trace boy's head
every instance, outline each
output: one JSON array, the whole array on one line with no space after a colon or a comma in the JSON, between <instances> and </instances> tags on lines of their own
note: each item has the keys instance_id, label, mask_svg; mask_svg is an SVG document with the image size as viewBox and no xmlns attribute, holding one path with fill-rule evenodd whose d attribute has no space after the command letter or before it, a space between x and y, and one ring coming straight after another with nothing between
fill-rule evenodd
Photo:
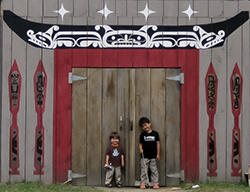
<instances>
[{"instance_id":1,"label":"boy's head","mask_svg":"<svg viewBox=\"0 0 250 192\"><path fill-rule=\"evenodd\" d=\"M118 133L116 132L112 132L110 135L110 141L112 146L114 146L114 147L119 145L120 137Z\"/></svg>"},{"instance_id":2,"label":"boy's head","mask_svg":"<svg viewBox=\"0 0 250 192\"><path fill-rule=\"evenodd\" d=\"M151 122L147 117L141 117L139 121L139 125L145 132L150 133L152 131Z\"/></svg>"}]
</instances>

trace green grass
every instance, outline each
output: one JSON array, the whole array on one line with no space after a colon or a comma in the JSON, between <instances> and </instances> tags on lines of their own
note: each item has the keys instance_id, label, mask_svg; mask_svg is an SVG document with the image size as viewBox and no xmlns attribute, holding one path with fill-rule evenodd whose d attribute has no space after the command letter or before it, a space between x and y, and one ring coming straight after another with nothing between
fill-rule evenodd
<instances>
[{"instance_id":1,"label":"green grass","mask_svg":"<svg viewBox=\"0 0 250 192\"><path fill-rule=\"evenodd\" d=\"M211 183L203 183L197 184L201 187L197 189L193 189L192 191L197 192L250 192L250 187L248 187L246 183L230 183L215 182ZM196 184L183 184L180 186L184 189L188 190L192 189L192 186Z\"/></svg>"},{"instance_id":2,"label":"green grass","mask_svg":"<svg viewBox=\"0 0 250 192\"><path fill-rule=\"evenodd\" d=\"M38 182L22 182L24 183L8 184L0 184L0 192L102 192L102 191L93 187L89 187L75 186L70 185L66 184L67 185L62 184L58 184L48 185L42 184Z\"/></svg>"}]
</instances>

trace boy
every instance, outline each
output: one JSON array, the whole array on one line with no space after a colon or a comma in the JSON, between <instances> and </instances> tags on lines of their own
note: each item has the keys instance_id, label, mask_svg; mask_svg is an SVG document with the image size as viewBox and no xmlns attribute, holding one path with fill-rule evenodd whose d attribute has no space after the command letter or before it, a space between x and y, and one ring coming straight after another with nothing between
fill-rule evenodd
<instances>
[{"instance_id":1,"label":"boy","mask_svg":"<svg viewBox=\"0 0 250 192\"><path fill-rule=\"evenodd\" d=\"M110 136L110 144L106 151L106 154L105 167L107 171L106 170L105 186L109 187L113 187L112 186L111 182L112 180L115 173L115 178L116 186L120 188L122 186L121 179L121 167L124 167L124 152L122 148L121 148L119 144L120 138L117 132L112 132Z\"/></svg>"},{"instance_id":2,"label":"boy","mask_svg":"<svg viewBox=\"0 0 250 192\"><path fill-rule=\"evenodd\" d=\"M146 117L142 117L139 121L139 126L142 127L143 131L140 136L139 149L142 157L141 162L141 184L140 189L145 189L148 182L148 168L150 168L151 172L151 181L153 184L153 188L156 189L160 188L159 183L159 175L157 167L156 160L160 160L160 141L158 132L154 131L151 126L152 126L150 120Z\"/></svg>"}]
</instances>

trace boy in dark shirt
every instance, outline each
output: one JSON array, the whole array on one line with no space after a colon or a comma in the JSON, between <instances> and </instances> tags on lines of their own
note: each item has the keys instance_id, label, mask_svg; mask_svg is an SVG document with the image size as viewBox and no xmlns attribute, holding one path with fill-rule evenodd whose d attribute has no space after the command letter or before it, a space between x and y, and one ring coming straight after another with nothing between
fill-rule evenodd
<instances>
[{"instance_id":1,"label":"boy in dark shirt","mask_svg":"<svg viewBox=\"0 0 250 192\"><path fill-rule=\"evenodd\" d=\"M117 132L112 132L110 136L110 141L111 143L107 149L106 152L105 167L107 171L106 170L105 186L110 187L112 187L111 180L112 182L113 176L115 173L115 179L116 185L117 187L121 187L122 183L121 182L121 167L124 167L124 152L120 145L119 144L120 138Z\"/></svg>"},{"instance_id":2,"label":"boy in dark shirt","mask_svg":"<svg viewBox=\"0 0 250 192\"><path fill-rule=\"evenodd\" d=\"M145 189L148 182L148 175L147 171L149 167L151 171L151 181L153 184L153 188L156 189L160 188L159 183L159 175L156 161L160 159L160 141L158 132L154 131L151 126L152 126L150 120L146 117L142 117L139 121L139 126L142 127L143 131L140 136L140 138L139 149L142 156L141 163L141 184L140 189Z\"/></svg>"}]
</instances>

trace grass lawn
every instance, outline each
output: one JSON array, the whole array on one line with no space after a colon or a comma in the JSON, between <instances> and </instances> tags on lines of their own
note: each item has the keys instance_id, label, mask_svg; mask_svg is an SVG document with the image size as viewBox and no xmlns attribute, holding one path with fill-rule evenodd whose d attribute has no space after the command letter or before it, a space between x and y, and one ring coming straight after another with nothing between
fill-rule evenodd
<instances>
[{"instance_id":1,"label":"grass lawn","mask_svg":"<svg viewBox=\"0 0 250 192\"><path fill-rule=\"evenodd\" d=\"M50 185L48 185L42 184L38 182L28 182L24 183L8 184L0 184L0 192L102 192L102 191L93 187L71 186L73 185L56 184Z\"/></svg>"},{"instance_id":2,"label":"grass lawn","mask_svg":"<svg viewBox=\"0 0 250 192\"><path fill-rule=\"evenodd\" d=\"M5 184L0 184L0 192L104 192L100 189L93 187L73 186L68 184L64 185L65 184L59 184L48 185L42 184L38 182L25 182L27 183ZM250 186L249 188L246 184L240 183L202 183L204 184L199 184L200 187L196 189L192 189L193 184L181 184L179 187L190 192L250 192ZM146 192L148 190L139 190L138 188L134 188L138 191L144 191ZM126 191L126 188L122 188L122 190ZM163 188L158 191L166 190ZM130 187L130 192L131 192L131 188ZM157 190L153 190L155 191L157 192Z\"/></svg>"},{"instance_id":3,"label":"grass lawn","mask_svg":"<svg viewBox=\"0 0 250 192\"><path fill-rule=\"evenodd\" d=\"M206 183L198 184L200 187L196 189L194 189L191 191L198 192L250 192L250 187L245 183L229 183L216 182L212 183ZM192 189L192 186L196 184L183 184L180 186L184 189L188 190Z\"/></svg>"}]
</instances>

